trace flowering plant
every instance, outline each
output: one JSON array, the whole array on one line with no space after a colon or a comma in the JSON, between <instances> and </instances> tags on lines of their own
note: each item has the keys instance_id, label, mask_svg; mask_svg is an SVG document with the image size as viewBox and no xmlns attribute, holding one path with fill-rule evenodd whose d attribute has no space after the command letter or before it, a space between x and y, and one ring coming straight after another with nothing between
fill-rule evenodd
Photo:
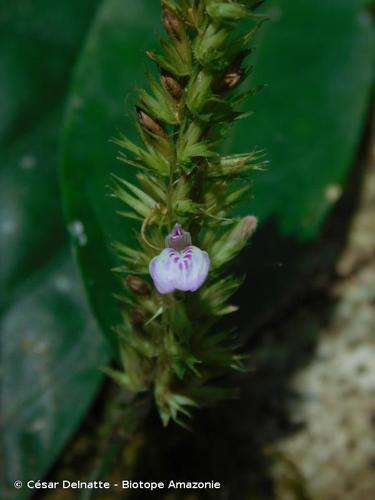
<instances>
[{"instance_id":1,"label":"flowering plant","mask_svg":"<svg viewBox=\"0 0 375 500\"><path fill-rule=\"evenodd\" d=\"M237 109L244 100L258 89L239 92L238 88L251 71L244 67L250 51L249 44L265 18L254 11L264 2L254 1L244 5L234 1L228 2L213 0L162 0L163 24L169 40L161 39L162 53L147 52L147 56L157 65L158 78L148 72L151 92L140 90L136 110L137 126L143 145L139 146L124 136L116 141L122 149L119 159L137 170L137 185L116 177L113 194L129 208L120 214L139 222L138 251L117 241L114 246L124 264L115 270L124 276L125 289L119 299L125 304L122 324L117 327L124 372L108 369L109 374L133 392L153 389L157 406L164 424L171 419L184 425L181 415L190 416L188 407L206 404L234 393L216 383L220 376L231 369L243 370L242 358L233 346L233 331L223 331L212 328L223 316L237 310L228 301L242 281L228 272L228 266L245 246L256 227L256 218L251 215L241 218L234 216L236 206L249 194L249 183L245 181L250 170L261 168L264 162L258 151L233 156L220 156L218 148L232 122L246 116ZM251 24L250 28L241 25L243 21Z\"/></svg>"}]
</instances>

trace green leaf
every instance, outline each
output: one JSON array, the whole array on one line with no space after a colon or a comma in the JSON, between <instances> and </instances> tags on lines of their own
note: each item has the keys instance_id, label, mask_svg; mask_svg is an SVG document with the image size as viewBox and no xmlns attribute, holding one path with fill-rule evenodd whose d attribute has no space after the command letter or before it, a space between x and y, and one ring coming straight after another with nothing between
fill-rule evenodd
<instances>
[{"instance_id":1,"label":"green leaf","mask_svg":"<svg viewBox=\"0 0 375 500\"><path fill-rule=\"evenodd\" d=\"M70 0L56 5L44 0L0 3L0 101L2 109L0 124L0 317L2 364L0 442L3 463L0 489L5 498L25 498L33 492L24 487L16 493L12 481L42 478L79 424L97 390L101 378L98 367L104 363L108 356L86 304L69 254L60 205L57 175L58 138L61 124L61 106L75 53L97 2L92 0L84 0L78 4Z\"/></svg>"},{"instance_id":2,"label":"green leaf","mask_svg":"<svg viewBox=\"0 0 375 500\"><path fill-rule=\"evenodd\" d=\"M55 3L48 0L36 0L29 2L22 0L12 0L12 2L0 1L0 72L1 76L0 97L1 109L0 132L0 143L8 144L33 127L37 121L57 103L63 96L77 48L99 0L83 0L76 2L71 0Z\"/></svg>"},{"instance_id":3,"label":"green leaf","mask_svg":"<svg viewBox=\"0 0 375 500\"><path fill-rule=\"evenodd\" d=\"M1 77L0 94L1 115L0 120L0 198L1 202L0 241L0 305L7 299L5 292L9 293L26 275L51 257L62 242L61 236L63 224L60 212L55 158L61 102L66 90L72 63L98 0L84 0L78 4L71 0L54 5L47 0L36 0L31 4L22 0L0 3L0 73Z\"/></svg>"},{"instance_id":4,"label":"green leaf","mask_svg":"<svg viewBox=\"0 0 375 500\"><path fill-rule=\"evenodd\" d=\"M276 0L269 3L272 18L258 42L254 83L268 84L268 89L249 102L245 111L256 110L255 116L247 120L241 120L231 134L226 149L230 154L265 149L271 162L266 172L250 173L250 182L254 183L255 200L243 209L243 214L254 213L264 222L274 216L282 232L301 238L316 234L330 207L337 185L342 182L353 160L363 127L372 79L373 51L373 31L366 13L361 10L357 0L334 0L330 2L309 0ZM134 179L134 169L115 160L116 150L107 140L122 133L134 141L135 128L132 116L132 101L135 89L145 86L143 53L154 46L157 31L161 31L160 14L158 2L122 0L105 0L83 51L73 82L71 98L66 117L62 152L63 168L63 187L68 225L80 220L88 237L85 245L75 244L86 285L95 312L112 344L117 341L111 329L121 320L112 297L120 289L110 269L118 265L109 245L114 240L132 246L134 241L134 228L140 227L132 220L118 217L115 212L122 209L108 196L107 186L111 174L115 173L130 182Z\"/></svg>"},{"instance_id":5,"label":"green leaf","mask_svg":"<svg viewBox=\"0 0 375 500\"><path fill-rule=\"evenodd\" d=\"M160 7L159 2L110 0L103 3L84 49L72 83L71 94L66 115L62 154L62 186L65 202L67 222L70 227L79 220L87 238L86 245L80 245L77 238L73 240L91 302L101 325L112 346L116 347L117 337L112 328L122 321L113 296L120 293L121 289L111 269L120 265L110 247L114 241L131 241L133 237L134 219L121 217L115 213L124 209L123 205L110 196L111 173L134 181L135 169L117 160L118 147L108 140L113 137L119 137L121 132L133 141L136 135L131 102L136 99L136 89L145 85L144 62L144 52L154 42L156 29L160 26Z\"/></svg>"},{"instance_id":6,"label":"green leaf","mask_svg":"<svg viewBox=\"0 0 375 500\"><path fill-rule=\"evenodd\" d=\"M58 184L56 172L56 157L58 136L61 114L59 110L51 114L45 121L24 137L19 138L11 147L0 149L0 205L1 209L0 232L0 252L1 256L0 273L0 306L12 301L12 294L25 278L51 259L64 243L65 237L58 193Z\"/></svg>"},{"instance_id":7,"label":"green leaf","mask_svg":"<svg viewBox=\"0 0 375 500\"><path fill-rule=\"evenodd\" d=\"M5 498L25 498L33 492L24 488L16 496L13 484L15 480L41 479L56 458L66 442L80 423L97 390L102 377L99 368L107 361L107 355L88 308L84 304L81 290L70 256L65 252L24 284L17 298L1 317L2 353L2 369L4 373L1 388L1 400L2 414L0 430L1 455L3 459L3 483L1 488Z\"/></svg>"},{"instance_id":8,"label":"green leaf","mask_svg":"<svg viewBox=\"0 0 375 500\"><path fill-rule=\"evenodd\" d=\"M375 47L374 29L369 13L359 7L359 0L334 0L327 2L323 0L274 0L266 3L271 19L261 29L261 39L257 46L253 85L268 84L264 90L246 103L247 110L255 112L253 117L237 124L225 147L228 152L245 152L255 146L266 151L270 164L266 171L250 176L254 181L254 201L250 208L263 222L274 217L282 234L304 239L316 236L324 220L340 194L348 172L354 162L365 121L374 77ZM243 207L243 214L248 213L250 207Z\"/></svg>"}]
</instances>

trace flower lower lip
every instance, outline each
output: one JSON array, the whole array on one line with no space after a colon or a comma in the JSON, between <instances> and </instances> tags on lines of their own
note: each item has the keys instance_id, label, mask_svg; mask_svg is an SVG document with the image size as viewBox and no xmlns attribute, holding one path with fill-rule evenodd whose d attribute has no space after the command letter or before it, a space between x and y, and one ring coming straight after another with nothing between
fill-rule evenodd
<instances>
[{"instance_id":1,"label":"flower lower lip","mask_svg":"<svg viewBox=\"0 0 375 500\"><path fill-rule=\"evenodd\" d=\"M196 291L202 286L207 277L210 265L210 260L208 254L197 247L190 245L180 252L172 248L166 248L150 262L149 270L155 285L159 293L163 294L170 293L176 290L185 291Z\"/></svg>"}]
</instances>

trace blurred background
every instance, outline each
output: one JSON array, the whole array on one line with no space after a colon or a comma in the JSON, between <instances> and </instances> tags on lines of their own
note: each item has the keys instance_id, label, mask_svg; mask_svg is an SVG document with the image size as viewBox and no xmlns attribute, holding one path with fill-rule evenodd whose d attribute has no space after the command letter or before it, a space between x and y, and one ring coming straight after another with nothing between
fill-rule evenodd
<instances>
[{"instance_id":1,"label":"blurred background","mask_svg":"<svg viewBox=\"0 0 375 500\"><path fill-rule=\"evenodd\" d=\"M253 116L238 123L222 148L232 153L264 148L271 163L266 171L252 174L253 200L243 211L259 216L260 228L238 266L247 272L247 280L236 298L241 310L230 320L239 326L243 344L251 356L254 371L233 381L241 388L241 397L215 408L198 410L192 422L194 433L171 426L164 430L149 400L129 401L99 370L113 359L106 337L118 320L110 241L124 238L124 228L106 188L111 173L125 174L116 157L116 147L108 141L121 132L135 137L132 109L137 89L144 84L145 50L155 47L162 27L158 0L67 0L58 3L45 0L0 0L0 178L1 484L2 498L26 499L34 495L43 498L144 498L141 491L50 491L14 490L13 481L40 480L213 480L222 482L221 490L157 492L152 496L168 500L211 498L235 500L307 499L371 500L375 498L375 139L373 124L373 92L375 51L374 2L361 0L268 0L263 9L270 17L257 39L249 63L254 65L250 85L265 84L265 88L244 106Z\"/></svg>"}]
</instances>

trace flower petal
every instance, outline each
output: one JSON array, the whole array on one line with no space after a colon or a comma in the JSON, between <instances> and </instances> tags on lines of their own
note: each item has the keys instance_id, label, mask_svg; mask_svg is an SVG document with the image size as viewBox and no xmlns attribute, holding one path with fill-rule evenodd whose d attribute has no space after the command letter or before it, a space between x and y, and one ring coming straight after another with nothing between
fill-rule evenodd
<instances>
[{"instance_id":1,"label":"flower petal","mask_svg":"<svg viewBox=\"0 0 375 500\"><path fill-rule=\"evenodd\" d=\"M175 283L176 289L186 291L195 291L201 287L207 277L210 265L210 260L207 253L194 246L189 246L184 249L182 253L182 268L178 279L178 283Z\"/></svg>"},{"instance_id":2,"label":"flower petal","mask_svg":"<svg viewBox=\"0 0 375 500\"><path fill-rule=\"evenodd\" d=\"M171 248L166 248L156 257L150 263L149 270L155 285L159 293L163 294L170 293L175 290L188 291L195 291L201 287L207 277L210 265L210 260L208 254L197 247L189 245L181 253Z\"/></svg>"},{"instance_id":3,"label":"flower petal","mask_svg":"<svg viewBox=\"0 0 375 500\"><path fill-rule=\"evenodd\" d=\"M149 266L149 270L150 274L159 293L164 294L170 293L175 290L174 281L174 274L175 270L173 265L173 261L171 260L170 249L166 248L157 256L152 259Z\"/></svg>"}]
</instances>

